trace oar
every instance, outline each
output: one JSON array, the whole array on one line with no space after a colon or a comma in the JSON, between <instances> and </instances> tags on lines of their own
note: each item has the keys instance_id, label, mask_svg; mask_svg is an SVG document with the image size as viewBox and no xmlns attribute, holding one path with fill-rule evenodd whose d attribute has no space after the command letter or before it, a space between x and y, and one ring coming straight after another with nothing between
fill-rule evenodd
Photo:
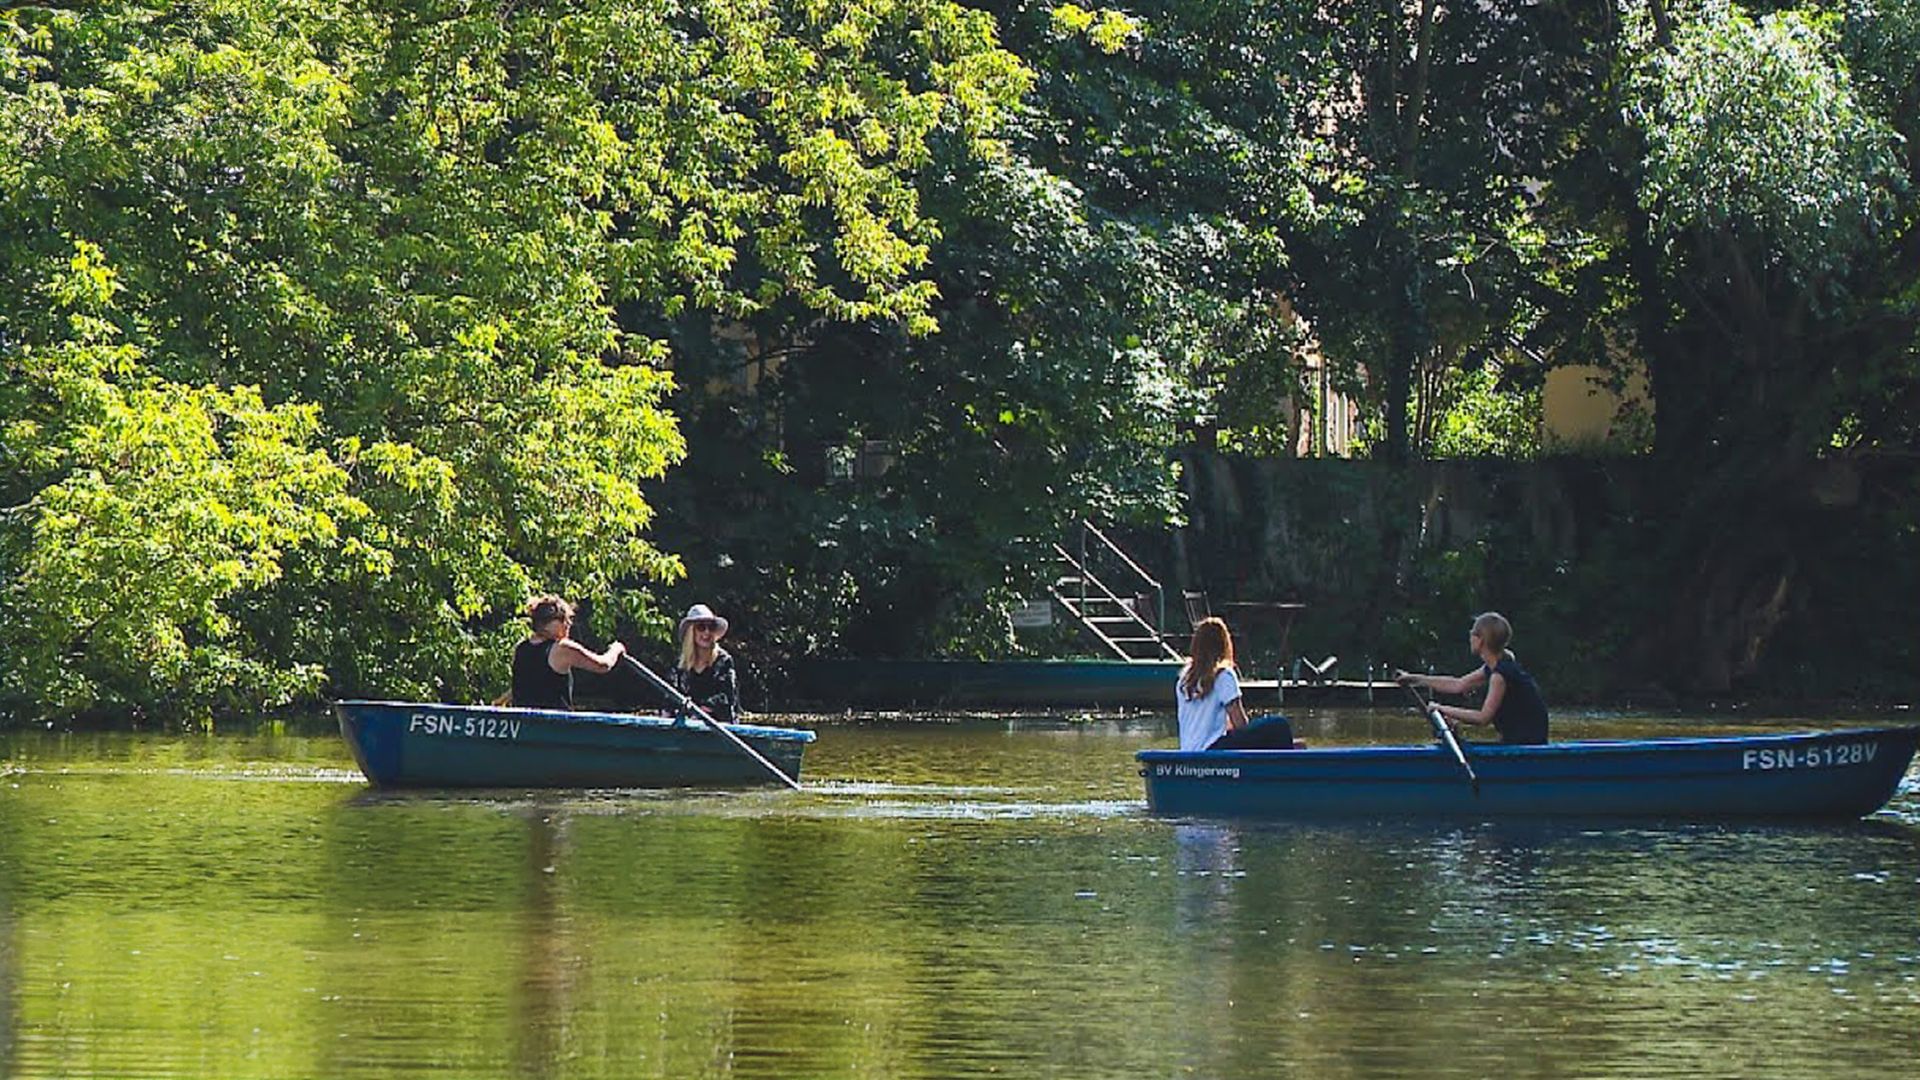
<instances>
[{"instance_id":1,"label":"oar","mask_svg":"<svg viewBox=\"0 0 1920 1080\"><path fill-rule=\"evenodd\" d=\"M1404 684L1419 706L1422 713L1427 719L1439 740L1450 752L1465 773L1475 797L1480 793L1478 779L1454 733L1436 707L1427 699L1422 696L1412 683Z\"/></svg>"},{"instance_id":2,"label":"oar","mask_svg":"<svg viewBox=\"0 0 1920 1080\"><path fill-rule=\"evenodd\" d=\"M749 756L771 775L796 791L802 790L800 784L735 733L712 718L704 709L629 654L623 654L623 659L668 696L677 705L692 712L709 727L727 738L741 751Z\"/></svg>"}]
</instances>

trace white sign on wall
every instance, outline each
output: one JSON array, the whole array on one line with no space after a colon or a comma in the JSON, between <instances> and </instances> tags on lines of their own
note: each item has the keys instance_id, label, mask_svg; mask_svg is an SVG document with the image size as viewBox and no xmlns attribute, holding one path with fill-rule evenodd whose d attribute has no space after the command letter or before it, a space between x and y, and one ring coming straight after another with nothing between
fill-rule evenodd
<instances>
[{"instance_id":1,"label":"white sign on wall","mask_svg":"<svg viewBox=\"0 0 1920 1080\"><path fill-rule=\"evenodd\" d=\"M1051 601L1043 600L1027 602L1024 606L1014 609L1011 614L1011 625L1017 629L1043 628L1053 625L1053 614Z\"/></svg>"}]
</instances>

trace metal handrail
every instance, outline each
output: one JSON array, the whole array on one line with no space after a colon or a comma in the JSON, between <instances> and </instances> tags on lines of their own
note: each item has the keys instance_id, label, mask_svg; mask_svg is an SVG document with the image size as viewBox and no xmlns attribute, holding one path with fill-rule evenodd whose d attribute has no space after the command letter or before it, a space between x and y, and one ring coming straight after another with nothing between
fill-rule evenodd
<instances>
[{"instance_id":1,"label":"metal handrail","mask_svg":"<svg viewBox=\"0 0 1920 1080\"><path fill-rule=\"evenodd\" d=\"M1152 588L1157 590L1161 589L1160 583L1136 563L1120 547L1089 521L1083 520L1081 523L1084 529L1094 535L1130 569Z\"/></svg>"},{"instance_id":2,"label":"metal handrail","mask_svg":"<svg viewBox=\"0 0 1920 1080\"><path fill-rule=\"evenodd\" d=\"M1084 563L1084 537L1088 532L1094 536L1150 589L1154 596L1156 618L1149 628L1157 636L1161 635L1166 624L1165 605L1165 591L1162 585L1104 533L1088 519L1082 519L1082 543Z\"/></svg>"},{"instance_id":3,"label":"metal handrail","mask_svg":"<svg viewBox=\"0 0 1920 1080\"><path fill-rule=\"evenodd\" d=\"M1134 622L1143 628L1158 633L1157 629L1140 615L1126 599L1116 592L1083 564L1075 563L1067 552L1055 545L1055 549L1080 573L1083 597L1086 583L1091 583L1098 591L1099 597L1114 603Z\"/></svg>"},{"instance_id":4,"label":"metal handrail","mask_svg":"<svg viewBox=\"0 0 1920 1080\"><path fill-rule=\"evenodd\" d=\"M1122 597L1117 594L1085 565L1075 561L1072 555L1056 543L1053 549L1078 572L1081 597L1078 606L1068 604L1057 588L1048 585L1048 591L1082 621L1083 625L1092 626L1091 617L1086 614L1086 590L1089 583L1097 590L1100 597L1114 604L1133 623L1148 632L1163 655L1175 656L1162 639L1159 629L1146 620ZM1122 659L1135 659L1116 642L1105 634L1096 630L1095 635Z\"/></svg>"}]
</instances>

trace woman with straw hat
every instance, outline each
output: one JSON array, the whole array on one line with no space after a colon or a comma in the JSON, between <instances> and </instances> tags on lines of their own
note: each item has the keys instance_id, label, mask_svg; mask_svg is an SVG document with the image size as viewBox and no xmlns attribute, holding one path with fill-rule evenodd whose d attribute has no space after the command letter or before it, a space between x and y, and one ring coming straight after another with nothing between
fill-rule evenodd
<instances>
[{"instance_id":1,"label":"woman with straw hat","mask_svg":"<svg viewBox=\"0 0 1920 1080\"><path fill-rule=\"evenodd\" d=\"M671 673L672 686L702 708L716 721L726 723L736 719L741 711L733 657L718 644L728 630L728 621L703 604L694 604L678 624L679 658Z\"/></svg>"}]
</instances>

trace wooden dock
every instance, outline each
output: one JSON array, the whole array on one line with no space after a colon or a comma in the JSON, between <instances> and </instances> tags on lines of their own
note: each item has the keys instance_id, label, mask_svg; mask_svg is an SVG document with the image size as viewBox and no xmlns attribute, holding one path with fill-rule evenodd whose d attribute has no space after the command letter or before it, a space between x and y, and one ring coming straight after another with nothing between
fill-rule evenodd
<instances>
[{"instance_id":1,"label":"wooden dock","mask_svg":"<svg viewBox=\"0 0 1920 1080\"><path fill-rule=\"evenodd\" d=\"M1175 661L910 661L804 660L793 663L785 693L787 704L809 703L837 707L911 707L1004 708L1029 706L1094 708L1109 707L1174 709L1174 686L1182 664ZM1376 702L1404 704L1403 692L1394 682L1327 679L1241 680L1248 707L1268 708L1307 703L1362 706Z\"/></svg>"},{"instance_id":2,"label":"wooden dock","mask_svg":"<svg viewBox=\"0 0 1920 1080\"><path fill-rule=\"evenodd\" d=\"M1242 679L1240 685L1250 706L1271 706L1302 703L1361 706L1379 703L1392 705L1406 703L1405 692L1397 683L1390 681L1346 680L1287 680L1283 683L1275 680Z\"/></svg>"}]
</instances>

